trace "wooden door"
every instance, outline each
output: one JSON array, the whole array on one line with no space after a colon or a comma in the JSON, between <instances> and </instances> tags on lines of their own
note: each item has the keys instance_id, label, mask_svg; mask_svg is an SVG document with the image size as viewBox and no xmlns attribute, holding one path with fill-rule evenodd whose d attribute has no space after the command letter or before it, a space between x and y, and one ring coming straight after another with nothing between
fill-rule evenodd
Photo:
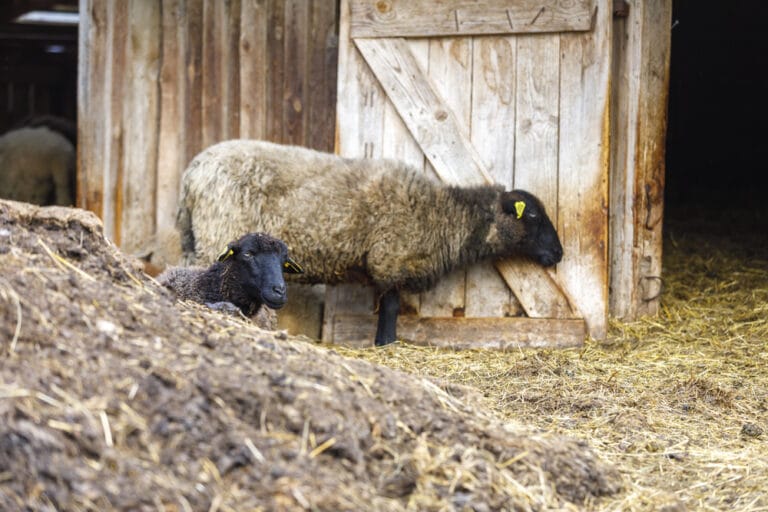
<instances>
[{"instance_id":1,"label":"wooden door","mask_svg":"<svg viewBox=\"0 0 768 512\"><path fill-rule=\"evenodd\" d=\"M398 326L400 337L416 342L461 347L570 346L582 344L586 332L599 339L605 336L607 317L607 208L610 23L608 0L455 0L341 0L337 117L337 153L350 157L392 157L402 159L445 183L467 185L497 182L508 188L526 188L543 200L560 235L566 256L554 271L520 260L477 265L444 277L432 291L404 298ZM374 338L373 291L350 284L327 289L323 339L350 343Z\"/></svg>"}]
</instances>

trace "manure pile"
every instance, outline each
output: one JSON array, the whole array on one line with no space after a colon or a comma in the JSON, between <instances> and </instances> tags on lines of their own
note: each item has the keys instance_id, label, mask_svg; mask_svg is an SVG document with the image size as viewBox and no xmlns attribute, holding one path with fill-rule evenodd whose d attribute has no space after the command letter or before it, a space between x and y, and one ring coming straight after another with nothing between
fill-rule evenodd
<instances>
[{"instance_id":1,"label":"manure pile","mask_svg":"<svg viewBox=\"0 0 768 512\"><path fill-rule=\"evenodd\" d=\"M579 509L620 490L621 476L612 466L601 461L584 441L500 422L477 405L484 400L477 391L445 381L420 377L344 356L302 340L270 332L192 304L178 304L103 237L99 221L89 213L67 208L42 208L0 200L0 510L56 510L504 510Z\"/></svg>"}]
</instances>

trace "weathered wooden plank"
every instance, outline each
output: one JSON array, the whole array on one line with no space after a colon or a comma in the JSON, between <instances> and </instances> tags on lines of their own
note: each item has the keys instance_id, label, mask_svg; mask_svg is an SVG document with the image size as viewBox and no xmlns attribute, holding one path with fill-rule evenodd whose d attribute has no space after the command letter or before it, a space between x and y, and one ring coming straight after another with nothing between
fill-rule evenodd
<instances>
[{"instance_id":1,"label":"weathered wooden plank","mask_svg":"<svg viewBox=\"0 0 768 512\"><path fill-rule=\"evenodd\" d=\"M126 47L128 40L128 29L125 23L120 22L127 17L127 6L125 2L110 0L107 4L108 8L107 21L108 38L106 60L103 64L106 69L106 80L104 85L106 93L104 128L106 137L103 164L104 169L103 194L105 205L102 219L105 227L105 234L119 244L121 235L122 207L122 183L124 174L123 157L124 132L123 128L122 107L125 91L129 85L126 81L125 67Z\"/></svg>"},{"instance_id":2,"label":"weathered wooden plank","mask_svg":"<svg viewBox=\"0 0 768 512\"><path fill-rule=\"evenodd\" d=\"M184 105L182 109L184 137L182 141L184 149L184 160L188 163L203 147L203 44L201 35L203 30L203 0L186 0L179 23L182 28L182 44L185 55L185 70L184 77L186 81L184 85L187 91Z\"/></svg>"},{"instance_id":3,"label":"weathered wooden plank","mask_svg":"<svg viewBox=\"0 0 768 512\"><path fill-rule=\"evenodd\" d=\"M267 37L268 59L268 68L262 71L267 73L267 93L269 110L267 114L267 139L274 142L282 142L283 132L283 88L285 72L284 64L285 60L284 56L285 48L283 43L285 26L284 0L268 0L268 13L269 19Z\"/></svg>"},{"instance_id":4,"label":"weathered wooden plank","mask_svg":"<svg viewBox=\"0 0 768 512\"><path fill-rule=\"evenodd\" d=\"M471 118L472 66L472 40L468 38L434 38L429 40L428 66L424 68L435 87L435 91L453 115L460 126L470 127ZM428 317L448 317L465 315L465 293L466 269L457 269L439 280L434 288L421 294L421 301L420 315Z\"/></svg>"},{"instance_id":5,"label":"weathered wooden plank","mask_svg":"<svg viewBox=\"0 0 768 512\"><path fill-rule=\"evenodd\" d=\"M366 318L377 318L373 314L376 297L371 287L366 287L355 284L341 284L336 286L326 286L322 334L321 339L325 341L335 341L339 333L337 329L338 325L336 320L346 314L360 315ZM374 335L376 328L374 324ZM370 339L373 340L373 334Z\"/></svg>"},{"instance_id":6,"label":"weathered wooden plank","mask_svg":"<svg viewBox=\"0 0 768 512\"><path fill-rule=\"evenodd\" d=\"M544 204L553 221L557 226L558 127L559 79L559 35L537 35L517 38L517 77L515 143L514 187L527 190L535 194Z\"/></svg>"},{"instance_id":7,"label":"weathered wooden plank","mask_svg":"<svg viewBox=\"0 0 768 512\"><path fill-rule=\"evenodd\" d=\"M470 139L495 182L504 185L508 190L513 187L516 90L515 68L516 64L516 39L512 37L474 37L473 54L472 114ZM467 269L465 313L467 317L493 317L516 316L523 314L522 308L491 262L472 265Z\"/></svg>"},{"instance_id":8,"label":"weathered wooden plank","mask_svg":"<svg viewBox=\"0 0 768 512\"><path fill-rule=\"evenodd\" d=\"M613 63L614 88L612 122L610 253L611 283L610 310L613 315L625 319L658 312L660 290L664 172L664 142L666 127L666 110L669 73L671 3L657 0L642 3L630 9L628 17L614 22Z\"/></svg>"},{"instance_id":9,"label":"weathered wooden plank","mask_svg":"<svg viewBox=\"0 0 768 512\"><path fill-rule=\"evenodd\" d=\"M472 0L445 2L436 2L405 0L351 0L352 16L351 34L353 38L372 37L412 37L455 36L574 31L585 31L591 29L592 7L590 0L557 0L544 3L539 0Z\"/></svg>"},{"instance_id":10,"label":"weathered wooden plank","mask_svg":"<svg viewBox=\"0 0 768 512\"><path fill-rule=\"evenodd\" d=\"M508 285L519 301L528 316L534 318L580 318L581 316L574 300L570 298L566 291L551 274L549 270L544 269L539 265L529 260L505 260L494 263L496 267L503 276L514 275L514 279L507 280Z\"/></svg>"},{"instance_id":11,"label":"weathered wooden plank","mask_svg":"<svg viewBox=\"0 0 768 512\"><path fill-rule=\"evenodd\" d=\"M127 92L124 99L122 115L125 125L124 150L124 178L122 182L123 202L120 248L129 253L142 250L155 232L155 191L152 185L156 183L159 117L159 92L158 87L161 44L160 38L161 28L160 5L154 2L131 2L128 6L128 27L130 44L126 47ZM148 185L151 192L147 193Z\"/></svg>"},{"instance_id":12,"label":"weathered wooden plank","mask_svg":"<svg viewBox=\"0 0 768 512\"><path fill-rule=\"evenodd\" d=\"M585 322L580 319L534 319L522 317L510 318L445 318L419 317L411 315L400 315L398 319L398 335L400 339L416 344L458 349L472 349L485 348L505 350L532 347L560 348L581 346L585 340L586 332ZM334 342L361 347L372 346L376 328L376 316L346 314L334 316Z\"/></svg>"},{"instance_id":13,"label":"weathered wooden plank","mask_svg":"<svg viewBox=\"0 0 768 512\"><path fill-rule=\"evenodd\" d=\"M309 3L302 0L285 0L284 61L284 80L282 88L283 126L282 142L289 144L302 144L306 137L306 111L304 101L309 63L306 45L309 23Z\"/></svg>"},{"instance_id":14,"label":"weathered wooden plank","mask_svg":"<svg viewBox=\"0 0 768 512\"><path fill-rule=\"evenodd\" d=\"M80 0L81 12L87 13L79 27L78 100L78 180L77 205L102 216L104 211L103 196L104 169L101 163L104 159L105 141L104 116L107 105L105 101L105 52L110 44L107 35L107 3L91 0ZM14 88L9 84L8 94L14 93Z\"/></svg>"},{"instance_id":15,"label":"weathered wooden plank","mask_svg":"<svg viewBox=\"0 0 768 512\"><path fill-rule=\"evenodd\" d=\"M454 115L437 93L433 83L418 65L405 40L397 39L356 39L355 44L380 82L411 132L437 173L444 182L451 184L480 184L493 181L486 171L479 163L480 159Z\"/></svg>"},{"instance_id":16,"label":"weathered wooden plank","mask_svg":"<svg viewBox=\"0 0 768 512\"><path fill-rule=\"evenodd\" d=\"M403 39L359 40L354 42L387 92L389 98L443 181L450 183L467 185L493 182L480 158L449 109L436 92L434 86L419 67ZM540 267L530 268L524 272L517 271L518 265L526 265L521 261L508 261L496 266L512 289L526 290L527 285L521 278L531 273L538 274L537 278L548 285L541 288L542 292L552 293L551 300L547 302L541 301L525 304L526 296L518 296L529 316L550 317L550 311L572 311L572 306L550 274ZM543 309L538 309L548 303L552 305Z\"/></svg>"},{"instance_id":17,"label":"weathered wooden plank","mask_svg":"<svg viewBox=\"0 0 768 512\"><path fill-rule=\"evenodd\" d=\"M218 28L215 41L217 57L216 65L220 67L219 76L221 81L219 85L219 107L220 139L225 140L239 137L240 113L240 78L239 37L241 8L240 0L218 0L214 12L216 19L215 26Z\"/></svg>"},{"instance_id":18,"label":"weathered wooden plank","mask_svg":"<svg viewBox=\"0 0 768 512\"><path fill-rule=\"evenodd\" d=\"M558 276L567 290L578 297L578 305L587 323L590 335L603 340L607 331L608 280L607 241L608 170L610 143L609 125L611 16L609 0L597 0L598 12L595 30L589 33L560 35L561 55L559 169L559 203L558 229L564 248L565 257L558 267Z\"/></svg>"},{"instance_id":19,"label":"weathered wooden plank","mask_svg":"<svg viewBox=\"0 0 768 512\"><path fill-rule=\"evenodd\" d=\"M166 240L176 235L175 224L180 176L186 164L184 156L182 110L185 106L186 87L182 32L176 29L182 16L183 0L164 0L162 7L161 20L162 54L160 74L160 121L157 164L156 217L156 238ZM180 253L172 255L166 253L161 256L166 259L178 259Z\"/></svg>"},{"instance_id":20,"label":"weathered wooden plank","mask_svg":"<svg viewBox=\"0 0 768 512\"><path fill-rule=\"evenodd\" d=\"M267 54L267 35L268 29L267 0L242 0L241 6L240 27L240 132L241 138L262 139L266 134L267 106Z\"/></svg>"},{"instance_id":21,"label":"weathered wooden plank","mask_svg":"<svg viewBox=\"0 0 768 512\"><path fill-rule=\"evenodd\" d=\"M312 148L329 152L334 150L334 138L332 130L327 129L335 124L336 93L338 46L337 26L338 4L335 0L316 0L311 3L309 43L309 67L305 107L307 111L307 121L305 145Z\"/></svg>"},{"instance_id":22,"label":"weathered wooden plank","mask_svg":"<svg viewBox=\"0 0 768 512\"><path fill-rule=\"evenodd\" d=\"M222 84L219 44L217 44L218 36L223 30L220 24L222 20L216 13L219 0L203 0L202 38L202 121L202 146L206 147L222 140L221 123L221 99L220 95Z\"/></svg>"}]
</instances>

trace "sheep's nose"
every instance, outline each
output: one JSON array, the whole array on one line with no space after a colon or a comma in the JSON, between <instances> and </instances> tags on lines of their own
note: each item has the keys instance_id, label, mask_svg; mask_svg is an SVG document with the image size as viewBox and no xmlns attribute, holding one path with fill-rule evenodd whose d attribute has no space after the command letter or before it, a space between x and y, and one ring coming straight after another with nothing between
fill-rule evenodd
<instances>
[{"instance_id":1,"label":"sheep's nose","mask_svg":"<svg viewBox=\"0 0 768 512\"><path fill-rule=\"evenodd\" d=\"M286 291L286 286L284 285L276 285L272 287L272 291L281 296L285 295Z\"/></svg>"}]
</instances>

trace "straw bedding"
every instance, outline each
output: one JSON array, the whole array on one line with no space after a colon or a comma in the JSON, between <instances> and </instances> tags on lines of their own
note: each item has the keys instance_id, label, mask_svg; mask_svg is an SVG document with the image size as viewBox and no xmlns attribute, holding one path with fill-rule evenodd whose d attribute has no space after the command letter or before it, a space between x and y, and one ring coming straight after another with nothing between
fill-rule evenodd
<instances>
[{"instance_id":1,"label":"straw bedding","mask_svg":"<svg viewBox=\"0 0 768 512\"><path fill-rule=\"evenodd\" d=\"M509 353L485 351L450 352L402 345L383 351L351 351L345 353L423 376L435 376L482 390L486 406L501 418L513 419L552 433L566 434L585 440L622 472L623 492L592 503L588 508L598 510L724 510L755 511L768 509L768 321L768 216L755 210L744 212L731 207L727 212L691 210L673 212L665 226L664 285L661 315L628 323L612 321L607 343L589 342L579 350L527 350Z\"/></svg>"}]
</instances>

